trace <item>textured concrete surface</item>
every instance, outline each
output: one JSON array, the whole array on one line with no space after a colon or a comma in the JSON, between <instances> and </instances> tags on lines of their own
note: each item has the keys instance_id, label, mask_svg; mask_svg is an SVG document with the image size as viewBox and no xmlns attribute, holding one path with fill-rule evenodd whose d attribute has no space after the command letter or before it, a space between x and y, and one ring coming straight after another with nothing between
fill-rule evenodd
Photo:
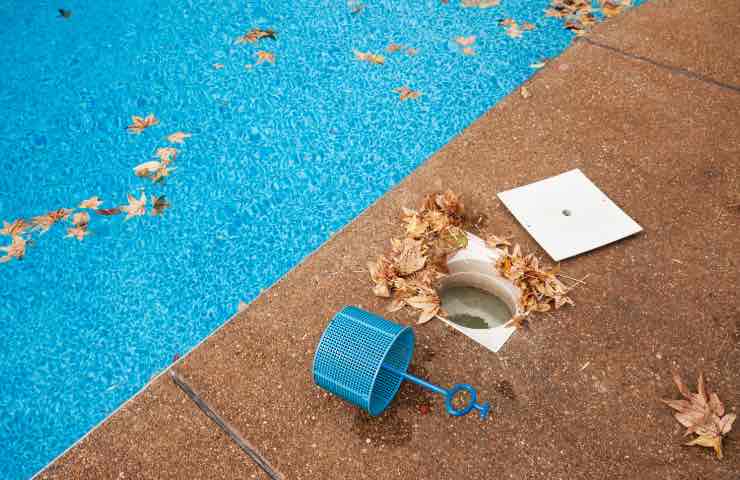
<instances>
[{"instance_id":1,"label":"textured concrete surface","mask_svg":"<svg viewBox=\"0 0 740 480\"><path fill-rule=\"evenodd\" d=\"M701 370L728 406L740 407L740 310L737 296L739 237L740 94L580 41L530 81L531 99L514 94L494 108L176 366L193 387L243 433L288 478L335 478L696 479L731 480L740 472L740 427L725 439L725 460L717 461L709 450L683 447L682 429L658 398L677 396L669 375L674 367L693 380ZM497 199L496 192L553 175L578 166L645 229L642 234L564 262L563 269L574 278L589 274L587 285L573 292L577 307L534 317L528 329L517 333L497 355L436 322L418 328L414 371L445 385L464 380L479 387L479 397L493 403L493 420L448 418L439 400L405 384L399 400L382 416L374 420L313 386L310 375L313 350L326 323L342 305L353 304L382 313L386 303L373 297L364 264L384 250L390 237L399 234L398 215L401 205L413 206L429 191L449 187L463 194L469 207L490 217L484 231L507 235L543 254ZM44 472L40 478L260 478L264 475L164 376ZM653 28L650 22L634 27L642 9L612 22L603 38L624 34L621 29ZM404 313L387 316L401 322L412 322Z\"/></svg>"},{"instance_id":2,"label":"textured concrete surface","mask_svg":"<svg viewBox=\"0 0 740 480\"><path fill-rule=\"evenodd\" d=\"M716 0L704 1L682 0L650 0L639 8L626 11L617 21L601 23L590 38L596 41L671 66L684 68L690 71L740 88L740 49L737 42L740 37L740 3L736 0Z\"/></svg>"}]
</instances>

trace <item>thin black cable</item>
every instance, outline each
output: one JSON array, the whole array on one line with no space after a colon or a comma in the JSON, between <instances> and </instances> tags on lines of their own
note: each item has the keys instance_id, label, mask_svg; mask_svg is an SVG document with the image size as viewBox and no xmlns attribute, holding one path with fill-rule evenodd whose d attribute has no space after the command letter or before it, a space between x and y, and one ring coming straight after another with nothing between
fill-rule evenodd
<instances>
[{"instance_id":1,"label":"thin black cable","mask_svg":"<svg viewBox=\"0 0 740 480\"><path fill-rule=\"evenodd\" d=\"M196 393L192 389L176 371L172 370L170 372L174 383L215 423L267 474L273 480L284 480L283 475L273 469L273 468L240 433L211 408L209 404L205 401Z\"/></svg>"}]
</instances>

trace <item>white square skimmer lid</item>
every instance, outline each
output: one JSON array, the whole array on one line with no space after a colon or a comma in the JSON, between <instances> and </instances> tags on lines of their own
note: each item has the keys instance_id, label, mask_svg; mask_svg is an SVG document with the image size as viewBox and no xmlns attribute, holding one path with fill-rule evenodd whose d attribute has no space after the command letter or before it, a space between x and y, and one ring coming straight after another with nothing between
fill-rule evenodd
<instances>
[{"instance_id":1,"label":"white square skimmer lid","mask_svg":"<svg viewBox=\"0 0 740 480\"><path fill-rule=\"evenodd\" d=\"M556 262L597 248L642 231L642 227L631 218L615 204L592 182L578 169L570 171L527 185L499 193L499 198L519 222L549 255Z\"/></svg>"}]
</instances>

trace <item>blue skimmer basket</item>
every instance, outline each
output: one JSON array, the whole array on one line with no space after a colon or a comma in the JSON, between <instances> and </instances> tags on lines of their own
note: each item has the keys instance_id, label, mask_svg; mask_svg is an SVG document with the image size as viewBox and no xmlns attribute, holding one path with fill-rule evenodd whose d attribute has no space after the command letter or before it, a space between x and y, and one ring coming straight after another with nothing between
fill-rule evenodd
<instances>
[{"instance_id":1,"label":"blue skimmer basket","mask_svg":"<svg viewBox=\"0 0 740 480\"><path fill-rule=\"evenodd\" d=\"M313 367L314 380L317 385L368 411L372 415L378 415L385 409L395 396L403 379L401 375L381 366L388 365L402 372L406 371L412 358L414 345L414 334L411 328L398 325L383 318L355 307L344 307L333 319L322 335L316 351Z\"/></svg>"},{"instance_id":2,"label":"blue skimmer basket","mask_svg":"<svg viewBox=\"0 0 740 480\"><path fill-rule=\"evenodd\" d=\"M474 409L478 410L481 419L486 419L490 408L488 402L478 403L476 390L468 384L457 384L448 389L433 384L412 375L407 372L413 354L414 344L414 334L412 329L389 321L381 317L355 307L344 307L333 319L322 335L315 354L313 368L314 381L319 386L366 410L372 415L379 415L395 397L403 380L411 381L444 397L447 412L454 416L463 416ZM466 392L470 398L466 405L457 408L452 401L459 392Z\"/></svg>"}]
</instances>

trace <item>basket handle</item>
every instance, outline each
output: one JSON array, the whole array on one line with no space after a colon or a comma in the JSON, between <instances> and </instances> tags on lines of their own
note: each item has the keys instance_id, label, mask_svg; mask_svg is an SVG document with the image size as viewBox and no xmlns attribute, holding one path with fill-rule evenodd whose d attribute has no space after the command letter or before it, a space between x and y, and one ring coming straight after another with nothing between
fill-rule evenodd
<instances>
[{"instance_id":1,"label":"basket handle","mask_svg":"<svg viewBox=\"0 0 740 480\"><path fill-rule=\"evenodd\" d=\"M466 415L474 409L478 410L480 419L486 419L490 410L490 406L489 402L477 403L477 392L470 384L455 384L449 389L438 386L387 364L383 364L382 368L402 377L402 378L443 396L445 401L445 406L448 413L452 416L458 417ZM469 393L470 399L466 404L461 407L456 409L452 402L455 396L462 391Z\"/></svg>"}]
</instances>

